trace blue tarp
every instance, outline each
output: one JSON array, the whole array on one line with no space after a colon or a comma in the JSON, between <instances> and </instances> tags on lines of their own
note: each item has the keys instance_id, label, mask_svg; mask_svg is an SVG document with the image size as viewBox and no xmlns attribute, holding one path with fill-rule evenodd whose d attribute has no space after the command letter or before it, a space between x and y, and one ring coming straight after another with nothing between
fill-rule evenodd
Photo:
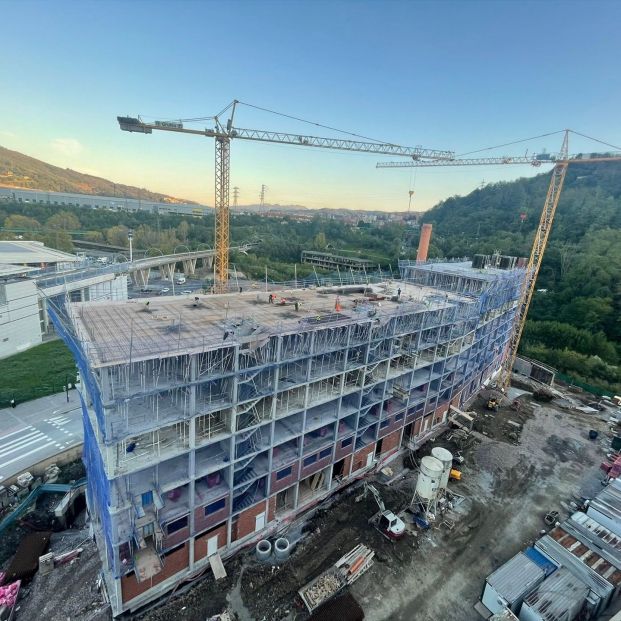
<instances>
[{"instance_id":1,"label":"blue tarp","mask_svg":"<svg viewBox=\"0 0 621 621\"><path fill-rule=\"evenodd\" d=\"M532 547L529 547L524 550L524 554L531 560L544 570L546 577L550 576L558 567L536 549Z\"/></svg>"}]
</instances>

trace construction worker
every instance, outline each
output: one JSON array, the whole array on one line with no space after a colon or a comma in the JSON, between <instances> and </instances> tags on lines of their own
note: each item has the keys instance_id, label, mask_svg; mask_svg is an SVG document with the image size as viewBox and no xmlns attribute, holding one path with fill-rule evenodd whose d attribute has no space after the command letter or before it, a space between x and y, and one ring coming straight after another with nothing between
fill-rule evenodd
<instances>
[{"instance_id":1,"label":"construction worker","mask_svg":"<svg viewBox=\"0 0 621 621\"><path fill-rule=\"evenodd\" d=\"M299 312L299 303L297 300L295 303L295 308L296 312Z\"/></svg>"},{"instance_id":2,"label":"construction worker","mask_svg":"<svg viewBox=\"0 0 621 621\"><path fill-rule=\"evenodd\" d=\"M273 296L270 292L268 299L268 303L271 304L273 303Z\"/></svg>"},{"instance_id":3,"label":"construction worker","mask_svg":"<svg viewBox=\"0 0 621 621\"><path fill-rule=\"evenodd\" d=\"M400 299L401 293L401 288L399 287L397 291L397 299Z\"/></svg>"}]
</instances>

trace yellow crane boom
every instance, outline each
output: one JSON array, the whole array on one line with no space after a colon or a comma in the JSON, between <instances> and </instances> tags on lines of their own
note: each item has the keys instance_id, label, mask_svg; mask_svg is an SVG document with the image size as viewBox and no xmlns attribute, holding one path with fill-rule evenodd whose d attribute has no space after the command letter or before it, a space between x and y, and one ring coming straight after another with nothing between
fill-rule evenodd
<instances>
[{"instance_id":1,"label":"yellow crane boom","mask_svg":"<svg viewBox=\"0 0 621 621\"><path fill-rule=\"evenodd\" d=\"M151 123L145 123L138 117L117 117L121 131L150 134L155 130L190 134L215 138L215 286L216 292L226 292L228 283L229 245L229 222L230 142L235 139L321 148L331 150L347 151L409 157L414 161L429 158L440 161L454 158L454 151L428 149L421 147L410 147L381 142L320 137L263 130L239 128L234 127L233 123L236 107L239 102L235 100L214 118L215 128L202 130L183 127L183 121L155 121ZM219 117L230 108L230 118L222 125Z\"/></svg>"}]
</instances>

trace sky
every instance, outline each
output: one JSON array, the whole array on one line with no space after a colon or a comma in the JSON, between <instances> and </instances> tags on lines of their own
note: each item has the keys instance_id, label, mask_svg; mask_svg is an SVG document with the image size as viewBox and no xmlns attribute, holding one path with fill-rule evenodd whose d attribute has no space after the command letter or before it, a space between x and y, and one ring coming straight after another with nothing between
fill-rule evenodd
<instances>
[{"instance_id":1,"label":"sky","mask_svg":"<svg viewBox=\"0 0 621 621\"><path fill-rule=\"evenodd\" d=\"M0 145L57 165L211 205L214 197L214 141L205 137L155 132L149 136L119 131L116 115L140 115L146 120L213 116L234 99L368 137L402 145L454 150L460 154L569 128L621 146L619 59L621 55L621 3L616 1L440 1L436 2L366 1L204 1L0 0L3 24L0 64ZM240 204L257 204L262 183L268 187L265 202L321 207L407 211L410 190L414 191L412 210L423 211L451 195L466 194L481 184L536 174L533 168L518 166L392 170L375 168L376 162L404 159L234 140L231 147L231 185L240 187ZM235 118L236 126L343 138L347 135L240 105ZM557 134L479 154L510 155L559 150L562 135ZM600 146L572 137L571 151L595 151ZM209 120L191 127L213 126Z\"/></svg>"}]
</instances>

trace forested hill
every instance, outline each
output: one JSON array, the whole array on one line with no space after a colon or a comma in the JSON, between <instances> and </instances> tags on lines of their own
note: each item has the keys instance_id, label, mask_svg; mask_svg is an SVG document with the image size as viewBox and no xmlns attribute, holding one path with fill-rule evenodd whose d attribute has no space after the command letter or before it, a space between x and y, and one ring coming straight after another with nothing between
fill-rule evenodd
<instances>
[{"instance_id":1,"label":"forested hill","mask_svg":"<svg viewBox=\"0 0 621 621\"><path fill-rule=\"evenodd\" d=\"M524 353L548 362L565 373L616 393L621 394L621 371L618 366L621 360L621 162L594 164L573 164L569 167L539 279L522 345ZM433 252L440 256L460 256L492 252L497 249L503 253L528 256L548 187L550 172L532 178L489 185L466 196L447 199L427 213L423 220L434 224Z\"/></svg>"},{"instance_id":2,"label":"forested hill","mask_svg":"<svg viewBox=\"0 0 621 621\"><path fill-rule=\"evenodd\" d=\"M61 168L12 150L0 146L0 186L27 189L87 194L105 196L118 196L169 203L189 203L193 202L149 191L145 189L115 183L109 180L95 176Z\"/></svg>"}]
</instances>

